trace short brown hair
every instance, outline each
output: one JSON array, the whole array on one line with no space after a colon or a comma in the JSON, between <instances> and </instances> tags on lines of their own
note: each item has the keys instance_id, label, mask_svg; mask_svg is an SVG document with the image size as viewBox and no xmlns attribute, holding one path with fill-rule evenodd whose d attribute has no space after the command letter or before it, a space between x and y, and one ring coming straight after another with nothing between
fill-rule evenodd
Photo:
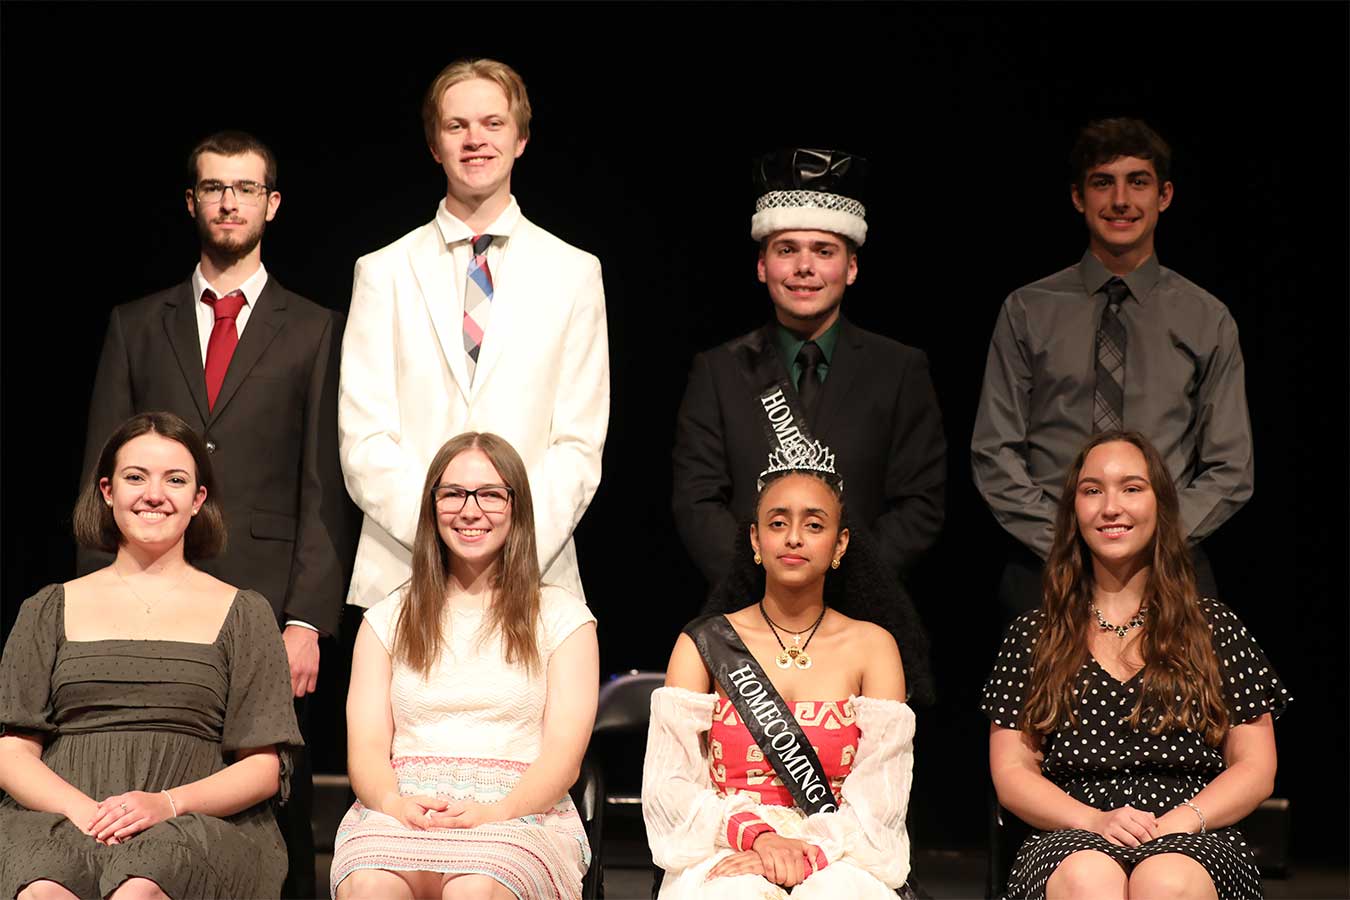
<instances>
[{"instance_id":1,"label":"short brown hair","mask_svg":"<svg viewBox=\"0 0 1350 900\"><path fill-rule=\"evenodd\" d=\"M1161 136L1146 123L1138 119L1118 117L1098 120L1089 123L1080 130L1070 155L1070 162L1073 184L1080 192L1084 190L1087 172L1094 167L1122 157L1134 157L1151 161L1157 176L1157 187L1161 191L1164 184L1170 180L1171 149Z\"/></svg>"},{"instance_id":2,"label":"short brown hair","mask_svg":"<svg viewBox=\"0 0 1350 900\"><path fill-rule=\"evenodd\" d=\"M218 555L226 545L226 528L206 447L201 437L179 417L169 412L147 412L133 416L116 429L103 446L96 465L77 502L72 514L74 535L78 543L87 548L115 554L124 539L100 489L101 479L113 477L117 454L123 445L144 434L153 433L183 445L194 459L197 485L207 489L206 499L190 522L184 536L184 556L189 562Z\"/></svg>"},{"instance_id":3,"label":"short brown hair","mask_svg":"<svg viewBox=\"0 0 1350 900\"><path fill-rule=\"evenodd\" d=\"M191 152L187 160L188 187L195 187L198 179L198 159L204 153L213 153L224 156L233 157L251 153L259 155L264 160L266 184L269 190L275 190L277 185L277 163L274 155L264 143L254 136L246 132L234 130L227 130L214 133L200 141Z\"/></svg>"},{"instance_id":4,"label":"short brown hair","mask_svg":"<svg viewBox=\"0 0 1350 900\"><path fill-rule=\"evenodd\" d=\"M432 83L423 99L422 116L427 145L434 150L436 145L435 137L440 127L440 102L445 92L454 84L473 79L483 79L492 82L501 88L507 98L509 109L517 127L520 140L529 139L529 126L532 113L524 81L516 71L504 63L490 59L467 58L454 61L443 69Z\"/></svg>"}]
</instances>

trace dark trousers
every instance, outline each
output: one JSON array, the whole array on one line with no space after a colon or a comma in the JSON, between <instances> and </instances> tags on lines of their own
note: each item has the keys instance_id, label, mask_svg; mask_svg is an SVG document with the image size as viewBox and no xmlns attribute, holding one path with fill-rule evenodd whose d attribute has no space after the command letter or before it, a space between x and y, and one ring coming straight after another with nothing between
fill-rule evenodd
<instances>
[{"instance_id":1,"label":"dark trousers","mask_svg":"<svg viewBox=\"0 0 1350 900\"><path fill-rule=\"evenodd\" d=\"M313 900L318 897L315 876L315 849L311 822L313 807L313 783L308 746L312 739L309 723L309 696L295 700L295 710L298 723L307 747L293 754L293 768L289 803L276 807L276 819L287 849L288 873L282 887L281 897L287 900Z\"/></svg>"},{"instance_id":2,"label":"dark trousers","mask_svg":"<svg viewBox=\"0 0 1350 900\"><path fill-rule=\"evenodd\" d=\"M1002 620L1006 624L1022 614L1040 607L1044 564L1037 555L1019 543L1011 547L1000 581L998 595ZM1198 594L1202 597L1219 598L1218 589L1208 557L1200 544L1192 544L1191 548L1196 577Z\"/></svg>"}]
</instances>

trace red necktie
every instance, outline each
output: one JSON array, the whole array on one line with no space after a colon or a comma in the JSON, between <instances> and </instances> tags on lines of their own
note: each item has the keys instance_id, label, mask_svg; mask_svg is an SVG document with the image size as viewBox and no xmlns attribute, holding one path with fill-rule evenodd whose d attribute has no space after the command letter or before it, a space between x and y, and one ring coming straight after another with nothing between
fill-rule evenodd
<instances>
[{"instance_id":1,"label":"red necktie","mask_svg":"<svg viewBox=\"0 0 1350 900\"><path fill-rule=\"evenodd\" d=\"M214 309L215 323L208 341L205 364L205 378L209 405L212 410L221 389L230 360L238 343L237 316L247 301L241 290L236 290L218 299L210 289L203 291L202 301Z\"/></svg>"}]
</instances>

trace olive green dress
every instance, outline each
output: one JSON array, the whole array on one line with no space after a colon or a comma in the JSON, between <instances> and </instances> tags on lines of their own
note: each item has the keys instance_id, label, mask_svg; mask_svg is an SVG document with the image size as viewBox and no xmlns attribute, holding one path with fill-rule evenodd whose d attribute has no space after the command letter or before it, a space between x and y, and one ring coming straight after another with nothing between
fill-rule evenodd
<instances>
[{"instance_id":1,"label":"olive green dress","mask_svg":"<svg viewBox=\"0 0 1350 900\"><path fill-rule=\"evenodd\" d=\"M284 800L289 788L290 748L302 744L292 705L288 664L274 614L263 596L246 590L237 594L214 643L157 640L68 641L64 633L64 587L52 584L24 602L0 660L0 732L35 735L43 740L42 759L50 769L96 801L130 790L158 791L201 779L230 765L237 750L275 745L282 763L280 795L225 819L194 812L165 820L115 846L101 845L59 814L30 811L0 792L0 898L10 899L29 882L49 878L81 897L105 897L129 877L149 878L174 899L279 897L288 861L270 804Z\"/></svg>"}]
</instances>

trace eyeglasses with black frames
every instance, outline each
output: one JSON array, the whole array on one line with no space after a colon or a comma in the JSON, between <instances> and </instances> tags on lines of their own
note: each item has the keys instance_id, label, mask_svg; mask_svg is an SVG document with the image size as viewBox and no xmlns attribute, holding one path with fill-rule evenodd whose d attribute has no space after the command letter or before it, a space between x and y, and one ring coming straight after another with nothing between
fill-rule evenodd
<instances>
[{"instance_id":1,"label":"eyeglasses with black frames","mask_svg":"<svg viewBox=\"0 0 1350 900\"><path fill-rule=\"evenodd\" d=\"M432 489L431 495L437 506L444 511L457 513L463 511L472 496L483 513L499 513L506 509L514 495L514 490L510 487L498 485L487 485L474 489L468 489L455 485L438 485Z\"/></svg>"},{"instance_id":2,"label":"eyeglasses with black frames","mask_svg":"<svg viewBox=\"0 0 1350 900\"><path fill-rule=\"evenodd\" d=\"M242 205L259 206L264 204L270 192L270 187L265 184L249 180L244 180L228 183L212 180L205 180L196 185L193 191L198 203L205 204L215 204L222 201L225 190L231 190L234 194L236 202Z\"/></svg>"}]
</instances>

